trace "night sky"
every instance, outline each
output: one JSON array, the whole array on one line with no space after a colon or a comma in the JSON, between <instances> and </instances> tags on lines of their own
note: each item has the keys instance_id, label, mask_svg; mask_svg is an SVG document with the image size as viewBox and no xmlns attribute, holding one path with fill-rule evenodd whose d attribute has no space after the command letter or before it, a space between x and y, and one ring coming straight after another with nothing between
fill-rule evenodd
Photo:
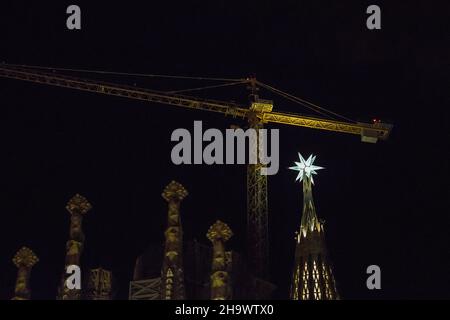
<instances>
[{"instance_id":1,"label":"night sky","mask_svg":"<svg viewBox=\"0 0 450 320\"><path fill-rule=\"evenodd\" d=\"M287 299L294 253L294 233L299 226L302 204L301 184L294 182L296 173L286 169L297 160L297 152L317 154L316 164L327 168L319 171L313 191L319 217L326 220L325 232L339 290L343 299L450 299L449 198L449 100L450 30L448 26L449 9L427 1L302 1L193 1L149 1L139 4L107 2L100 4L75 2L82 9L82 31L69 31L66 27L66 8L73 2L63 1L53 4L19 1L3 1L0 12L0 60L5 63L154 74L238 78L256 75L257 79L351 118L368 122L375 117L395 125L389 140L364 145L357 136L279 125L267 126L280 129L280 172L269 178L269 196L272 281L277 285L276 298ZM0 148L1 164L0 299L8 299L13 295L16 270L10 259L21 246L29 246L41 259L32 271L31 286L33 299L53 299L62 272L70 217L64 206L76 192L86 196L94 208L83 220L86 237L83 266L111 268L118 283L118 298L126 299L135 260L149 245L162 242L167 215L166 201L160 196L163 189L172 179L182 183L190 193L182 204L182 219L185 239L208 243L205 234L214 221L221 219L229 224L235 235L226 246L241 253L245 248L246 197L245 165L173 165L170 158L172 131L177 128L193 129L193 120L202 120L204 128L226 129L233 125L245 126L245 121L210 113L0 78ZM175 90L215 84L201 81L156 79L138 77L96 76L100 80L163 90ZM243 88L208 90L203 97L246 103L248 91ZM261 89L260 98L274 99L274 110L309 114L308 110ZM382 30L371 31L366 28L366 7L371 4L379 4L382 11ZM366 288L366 267L372 264L380 265L382 273L382 290L370 291Z\"/></svg>"}]
</instances>

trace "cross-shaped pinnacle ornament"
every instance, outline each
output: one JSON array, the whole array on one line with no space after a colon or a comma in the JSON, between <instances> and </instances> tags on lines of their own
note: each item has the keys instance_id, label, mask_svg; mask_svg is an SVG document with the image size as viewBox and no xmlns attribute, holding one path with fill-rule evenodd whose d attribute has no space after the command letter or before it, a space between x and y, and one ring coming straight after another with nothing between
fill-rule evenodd
<instances>
[{"instance_id":1,"label":"cross-shaped pinnacle ornament","mask_svg":"<svg viewBox=\"0 0 450 320\"><path fill-rule=\"evenodd\" d=\"M26 247L22 247L15 255L12 260L18 269L16 282L15 289L15 294L12 300L27 300L30 298L31 294L29 287L29 281L30 273L32 268L39 260L32 250Z\"/></svg>"}]
</instances>

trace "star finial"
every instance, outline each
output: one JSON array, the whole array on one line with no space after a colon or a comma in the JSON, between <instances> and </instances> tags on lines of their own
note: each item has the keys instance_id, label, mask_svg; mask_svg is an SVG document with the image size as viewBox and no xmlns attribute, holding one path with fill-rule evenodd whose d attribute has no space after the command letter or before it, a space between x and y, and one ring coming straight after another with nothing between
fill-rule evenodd
<instances>
[{"instance_id":1,"label":"star finial","mask_svg":"<svg viewBox=\"0 0 450 320\"><path fill-rule=\"evenodd\" d=\"M295 166L289 168L289 169L297 171L299 171L298 176L297 174L296 180L302 181L304 177L305 176L311 179L311 182L314 183L313 179L313 175L317 174L316 170L324 169L323 167L317 166L313 164L316 158L316 156L310 155L307 160L304 159L300 153L298 153L300 161L301 162L295 162Z\"/></svg>"}]
</instances>

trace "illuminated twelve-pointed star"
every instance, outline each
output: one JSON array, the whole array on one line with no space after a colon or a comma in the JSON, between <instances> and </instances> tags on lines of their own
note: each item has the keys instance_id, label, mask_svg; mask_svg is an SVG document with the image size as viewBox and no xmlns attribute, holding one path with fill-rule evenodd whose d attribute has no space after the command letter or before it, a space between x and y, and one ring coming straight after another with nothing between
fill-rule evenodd
<instances>
[{"instance_id":1,"label":"illuminated twelve-pointed star","mask_svg":"<svg viewBox=\"0 0 450 320\"><path fill-rule=\"evenodd\" d=\"M300 153L298 154L299 156L300 162L295 162L295 166L289 168L289 169L297 171L299 171L296 180L302 181L304 177L305 176L311 179L311 182L314 183L313 178L313 174L317 174L316 170L324 169L325 168L319 166L313 165L314 162L316 158L316 156L310 155L308 159L306 160L304 159Z\"/></svg>"}]
</instances>

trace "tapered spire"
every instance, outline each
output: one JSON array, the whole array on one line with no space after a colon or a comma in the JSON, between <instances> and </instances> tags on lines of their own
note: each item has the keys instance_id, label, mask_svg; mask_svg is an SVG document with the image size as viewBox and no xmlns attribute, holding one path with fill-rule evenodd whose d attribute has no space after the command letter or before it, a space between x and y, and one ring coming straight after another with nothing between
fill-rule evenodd
<instances>
[{"instance_id":1,"label":"tapered spire","mask_svg":"<svg viewBox=\"0 0 450 320\"><path fill-rule=\"evenodd\" d=\"M80 261L85 237L82 228L82 224L83 216L93 208L86 198L78 194L70 199L66 206L67 211L71 214L71 218L69 235L69 239L66 244L65 270L62 278L62 282L58 299L69 300L79 300L81 297L81 290L77 289L69 289L66 284L66 279L68 275L66 272L68 266L74 265L80 267Z\"/></svg>"},{"instance_id":2,"label":"tapered spire","mask_svg":"<svg viewBox=\"0 0 450 320\"><path fill-rule=\"evenodd\" d=\"M289 168L300 172L295 180L303 181L303 208L300 226L295 238L296 242L295 261L291 286L291 299L298 300L331 300L339 298L336 288L334 278L328 256L325 240L323 223L318 219L312 195L313 175L317 174L317 170L324 169L313 164L316 157L312 155L306 160L299 154L300 162L295 162L296 166Z\"/></svg>"},{"instance_id":3,"label":"tapered spire","mask_svg":"<svg viewBox=\"0 0 450 320\"><path fill-rule=\"evenodd\" d=\"M183 238L180 214L180 203L188 194L185 188L178 182L173 181L166 186L161 196L168 202L168 225L165 234L165 247L162 270L161 280L161 296L167 300L179 300L185 298L183 263L182 257L183 245L182 238Z\"/></svg>"},{"instance_id":4,"label":"tapered spire","mask_svg":"<svg viewBox=\"0 0 450 320\"><path fill-rule=\"evenodd\" d=\"M322 228L317 216L312 193L312 186L314 182L313 175L316 175L318 170L324 169L325 168L314 165L314 163L316 156L311 155L306 161L299 152L299 162L295 162L295 166L288 168L299 172L296 178L296 182L297 181L303 182L303 199L304 197L302 215L300 227L300 233L304 238L308 232L316 231L321 232Z\"/></svg>"},{"instance_id":5,"label":"tapered spire","mask_svg":"<svg viewBox=\"0 0 450 320\"><path fill-rule=\"evenodd\" d=\"M39 260L32 250L26 247L22 247L15 255L12 260L18 269L17 277L16 281L15 290L15 296L11 299L16 300L26 300L30 299L31 293L29 286L29 280L32 267L36 264Z\"/></svg>"},{"instance_id":6,"label":"tapered spire","mask_svg":"<svg viewBox=\"0 0 450 320\"><path fill-rule=\"evenodd\" d=\"M225 242L231 238L233 234L228 225L219 220L208 229L207 238L213 243L213 252L211 276L211 300L226 300L231 299L231 292L229 292L229 281L230 281L226 266L226 261Z\"/></svg>"}]
</instances>

